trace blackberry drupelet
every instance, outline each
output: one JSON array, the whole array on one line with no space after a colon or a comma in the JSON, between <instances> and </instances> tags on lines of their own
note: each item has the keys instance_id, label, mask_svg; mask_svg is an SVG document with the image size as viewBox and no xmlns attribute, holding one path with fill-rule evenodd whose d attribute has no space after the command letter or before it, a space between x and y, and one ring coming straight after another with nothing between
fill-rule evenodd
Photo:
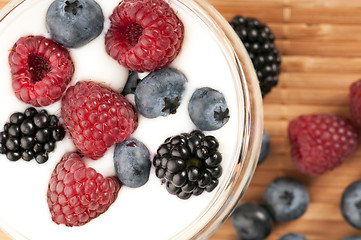
<instances>
[{"instance_id":1,"label":"blackberry drupelet","mask_svg":"<svg viewBox=\"0 0 361 240\"><path fill-rule=\"evenodd\" d=\"M230 24L241 40L246 48L255 68L259 82L261 91L263 97L270 92L273 87L277 85L278 81L278 76L281 71L281 58L279 52L274 43L275 36L267 25L262 23L257 19L253 18L247 18L240 16L236 16L231 20Z\"/></svg>"},{"instance_id":2,"label":"blackberry drupelet","mask_svg":"<svg viewBox=\"0 0 361 240\"><path fill-rule=\"evenodd\" d=\"M15 162L21 158L26 161L29 161L35 159L39 164L44 163L48 160L48 154L55 149L55 142L63 139L65 135L65 130L59 123L58 118L54 115L49 115L44 109L38 112L35 108L32 107L25 109L24 113L17 112L12 114L9 119L9 122L5 123L4 129L0 134L0 153L5 154L8 159Z\"/></svg>"},{"instance_id":3,"label":"blackberry drupelet","mask_svg":"<svg viewBox=\"0 0 361 240\"><path fill-rule=\"evenodd\" d=\"M194 195L200 195L205 191L210 192L214 190L218 184L218 179L222 173L222 168L220 164L222 160L222 156L218 151L218 142L216 138L212 136L205 136L204 133L199 130L195 130L190 133L185 133L168 138L159 147L156 155L153 160L153 164L156 168L156 176L164 181L167 189L169 193L176 195L181 199L187 199Z\"/></svg>"}]
</instances>

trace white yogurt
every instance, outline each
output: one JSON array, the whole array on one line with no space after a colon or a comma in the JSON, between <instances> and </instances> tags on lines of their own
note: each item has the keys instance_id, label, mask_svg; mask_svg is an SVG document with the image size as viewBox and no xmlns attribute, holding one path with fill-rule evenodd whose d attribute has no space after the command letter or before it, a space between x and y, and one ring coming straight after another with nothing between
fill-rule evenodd
<instances>
[{"instance_id":1,"label":"white yogurt","mask_svg":"<svg viewBox=\"0 0 361 240\"><path fill-rule=\"evenodd\" d=\"M239 98L240 92L232 74L236 69L230 67L214 33L206 27L194 13L189 13L186 7L182 3L169 2L185 25L185 37L181 52L170 66L180 70L188 77L188 83L181 104L175 115L153 119L139 118L139 127L133 135L145 143L153 157L157 148L167 137L196 129L188 116L187 105L193 92L199 87L211 87L224 93L230 112L230 119L226 125L219 130L205 133L213 135L219 140L223 159L222 166L224 170L219 186L211 193L204 192L201 196L192 197L188 200L181 200L169 194L154 173L152 167L149 181L143 186L137 189L121 188L117 199L107 212L81 227L68 227L56 225L51 219L47 204L46 195L49 179L54 167L64 154L76 150L69 138L57 143L57 147L45 164L39 165L35 161L27 162L21 160L14 162L8 161L4 155L0 155L0 225L9 231L14 231L32 240L43 240L84 239L95 240L130 239L134 240L141 239L156 240L169 239L197 220L216 198L226 185L236 163L235 157L239 151L236 145L241 137L244 119L239 109L243 104ZM10 13L0 24L0 107L1 111L0 124L5 123L13 112L25 110L28 106L16 98L11 88L11 77L7 59L9 51L13 45L20 37L28 35L42 35L49 38L45 25L46 11L52 0L27 0ZM70 53L75 65L75 72L71 85L80 80L91 80L104 83L119 91L126 82L128 71L105 53L104 36L109 26L109 16L120 0L98 0L106 19L104 30L100 36L85 46L78 49L71 49ZM115 174L112 157L113 148L110 148L102 159L95 161L88 160L87 164L107 176ZM49 112L60 115L60 103L58 102L46 108Z\"/></svg>"}]
</instances>

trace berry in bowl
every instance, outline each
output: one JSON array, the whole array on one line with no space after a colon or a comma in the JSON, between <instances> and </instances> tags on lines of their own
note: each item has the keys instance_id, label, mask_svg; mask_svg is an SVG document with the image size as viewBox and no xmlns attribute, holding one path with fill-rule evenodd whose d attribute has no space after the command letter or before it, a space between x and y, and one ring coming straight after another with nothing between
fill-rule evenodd
<instances>
[{"instance_id":1,"label":"berry in bowl","mask_svg":"<svg viewBox=\"0 0 361 240\"><path fill-rule=\"evenodd\" d=\"M247 187L257 162L262 132L262 119L261 96L255 72L246 51L228 23L206 3L201 1L127 0L121 1L85 0L13 0L2 9L0 27L0 62L2 109L1 121L4 125L1 135L0 188L4 197L0 199L0 226L16 239L62 239L66 238L109 239L194 239L207 237L228 217Z\"/></svg>"}]
</instances>

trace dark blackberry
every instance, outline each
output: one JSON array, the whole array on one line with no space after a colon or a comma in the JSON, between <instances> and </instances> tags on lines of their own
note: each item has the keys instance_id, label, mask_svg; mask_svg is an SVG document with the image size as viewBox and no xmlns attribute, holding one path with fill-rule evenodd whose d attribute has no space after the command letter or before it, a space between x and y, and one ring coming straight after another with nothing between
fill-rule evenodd
<instances>
[{"instance_id":1,"label":"dark blackberry","mask_svg":"<svg viewBox=\"0 0 361 240\"><path fill-rule=\"evenodd\" d=\"M182 199L187 199L194 195L200 195L205 191L210 192L214 190L218 184L218 179L222 173L222 168L220 164L222 159L221 155L218 151L219 142L212 136L205 136L203 132L196 130L188 134L188 133L177 135L166 139L164 143L159 146L156 156L153 159L153 164L156 168L156 176L161 179L166 184L166 188L169 193L176 195Z\"/></svg>"},{"instance_id":2,"label":"dark blackberry","mask_svg":"<svg viewBox=\"0 0 361 240\"><path fill-rule=\"evenodd\" d=\"M15 162L21 158L26 161L34 159L39 163L45 163L48 159L48 154L54 150L56 141L59 141L63 139L65 135L65 130L59 123L58 118L54 115L49 115L46 110L41 110L39 111L32 107L30 107L24 111L24 113L17 112L12 114L9 119L9 122L4 125L4 131L0 132L0 154L5 154L8 159Z\"/></svg>"},{"instance_id":3,"label":"dark blackberry","mask_svg":"<svg viewBox=\"0 0 361 240\"><path fill-rule=\"evenodd\" d=\"M231 20L230 24L241 40L246 48L255 68L259 82L261 91L263 97L270 92L272 88L278 84L278 76L281 71L281 57L279 52L274 43L275 37L270 28L265 24L254 18L247 18L240 16L236 16Z\"/></svg>"}]
</instances>

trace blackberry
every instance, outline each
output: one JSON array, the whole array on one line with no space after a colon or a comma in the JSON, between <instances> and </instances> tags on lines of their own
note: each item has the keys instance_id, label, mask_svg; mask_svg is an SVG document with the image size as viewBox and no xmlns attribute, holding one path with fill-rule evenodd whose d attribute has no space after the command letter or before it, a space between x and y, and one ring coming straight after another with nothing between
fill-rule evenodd
<instances>
[{"instance_id":1,"label":"blackberry","mask_svg":"<svg viewBox=\"0 0 361 240\"><path fill-rule=\"evenodd\" d=\"M25 109L24 113L16 112L11 115L8 122L4 124L4 130L0 132L0 154L5 154L8 159L15 162L21 158L26 161L29 161L35 159L39 164L44 163L48 160L48 154L55 149L55 142L63 139L65 135L65 130L59 123L58 118L54 115L49 115L46 110L41 110L39 111L32 107Z\"/></svg>"},{"instance_id":2,"label":"blackberry","mask_svg":"<svg viewBox=\"0 0 361 240\"><path fill-rule=\"evenodd\" d=\"M212 136L205 136L204 133L199 130L195 130L190 133L185 133L168 138L159 147L156 155L153 159L153 164L156 169L156 176L164 182L169 193L176 195L182 199L187 199L193 195L200 195L205 191L210 192L214 190L218 184L218 179L222 173L222 168L220 164L222 160L222 156L218 151L219 144L216 138Z\"/></svg>"},{"instance_id":3,"label":"blackberry","mask_svg":"<svg viewBox=\"0 0 361 240\"><path fill-rule=\"evenodd\" d=\"M278 84L278 76L281 71L281 59L280 54L274 43L275 37L270 28L265 24L261 23L258 19L252 18L246 18L242 16L236 16L231 20L230 24L241 40L246 48L255 68L259 82L261 91L263 97L270 92L272 88Z\"/></svg>"}]
</instances>

